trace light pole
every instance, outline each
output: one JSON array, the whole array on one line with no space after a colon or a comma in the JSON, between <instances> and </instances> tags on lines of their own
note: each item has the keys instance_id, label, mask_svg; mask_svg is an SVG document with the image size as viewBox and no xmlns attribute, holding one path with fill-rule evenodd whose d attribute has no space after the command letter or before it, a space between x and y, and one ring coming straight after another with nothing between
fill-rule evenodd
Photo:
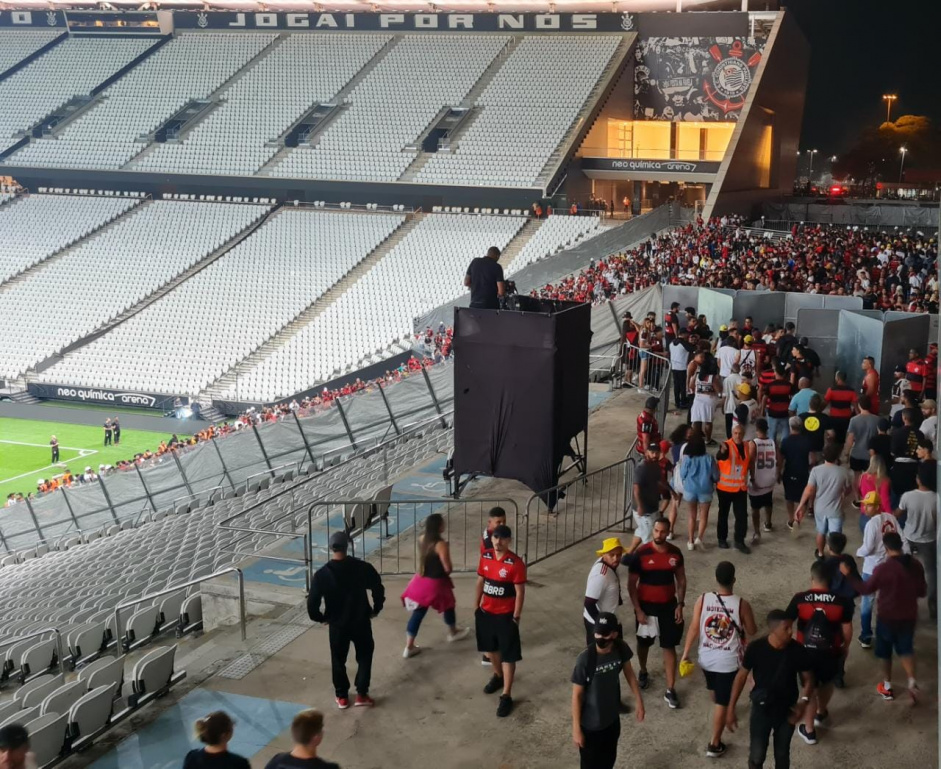
<instances>
[{"instance_id":1,"label":"light pole","mask_svg":"<svg viewBox=\"0 0 941 769\"><path fill-rule=\"evenodd\" d=\"M899 183L902 184L905 159L908 149L904 146L900 148L901 162L900 161Z\"/></svg>"},{"instance_id":2,"label":"light pole","mask_svg":"<svg viewBox=\"0 0 941 769\"><path fill-rule=\"evenodd\" d=\"M895 94L884 94L882 97L886 103L887 107L887 115L886 122L891 122L891 117L890 119L892 105L899 97Z\"/></svg>"},{"instance_id":3,"label":"light pole","mask_svg":"<svg viewBox=\"0 0 941 769\"><path fill-rule=\"evenodd\" d=\"M808 150L810 157L809 170L808 175L809 181L812 185L812 175L814 155L819 151L817 149Z\"/></svg>"}]
</instances>

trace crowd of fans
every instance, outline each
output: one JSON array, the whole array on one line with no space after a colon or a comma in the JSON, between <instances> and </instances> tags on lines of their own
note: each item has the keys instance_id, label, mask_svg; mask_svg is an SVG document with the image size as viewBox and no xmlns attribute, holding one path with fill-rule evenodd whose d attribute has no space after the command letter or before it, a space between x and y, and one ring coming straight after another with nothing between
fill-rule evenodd
<instances>
[{"instance_id":1,"label":"crowd of fans","mask_svg":"<svg viewBox=\"0 0 941 769\"><path fill-rule=\"evenodd\" d=\"M937 239L918 232L888 231L820 225L793 226L788 238L744 227L744 220L735 216L706 221L700 220L651 238L633 249L600 260L579 273L532 291L533 297L599 303L658 284L756 290L784 291L862 297L864 309L938 313Z\"/></svg>"}]
</instances>

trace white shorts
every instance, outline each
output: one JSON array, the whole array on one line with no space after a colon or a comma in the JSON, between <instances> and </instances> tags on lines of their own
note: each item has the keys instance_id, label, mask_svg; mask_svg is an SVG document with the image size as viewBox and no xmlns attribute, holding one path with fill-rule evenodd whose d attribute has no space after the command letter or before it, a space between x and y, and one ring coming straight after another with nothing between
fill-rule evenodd
<instances>
[{"instance_id":1,"label":"white shorts","mask_svg":"<svg viewBox=\"0 0 941 769\"><path fill-rule=\"evenodd\" d=\"M641 515L635 510L633 514L634 530L634 536L642 541L642 545L652 541L653 535L653 530L654 522L657 516L653 514L649 515Z\"/></svg>"}]
</instances>

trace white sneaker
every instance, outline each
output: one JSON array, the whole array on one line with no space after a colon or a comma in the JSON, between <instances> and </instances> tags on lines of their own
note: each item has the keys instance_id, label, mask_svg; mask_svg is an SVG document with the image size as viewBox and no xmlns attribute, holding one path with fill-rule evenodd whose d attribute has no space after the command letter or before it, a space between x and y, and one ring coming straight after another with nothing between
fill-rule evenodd
<instances>
[{"instance_id":1,"label":"white sneaker","mask_svg":"<svg viewBox=\"0 0 941 769\"><path fill-rule=\"evenodd\" d=\"M758 544L760 541L760 535L758 532L754 532L752 536L751 541L752 544Z\"/></svg>"},{"instance_id":2,"label":"white sneaker","mask_svg":"<svg viewBox=\"0 0 941 769\"><path fill-rule=\"evenodd\" d=\"M421 648L417 646L413 646L411 647L406 647L403 652L403 658L408 659L416 656L421 653Z\"/></svg>"},{"instance_id":3,"label":"white sneaker","mask_svg":"<svg viewBox=\"0 0 941 769\"><path fill-rule=\"evenodd\" d=\"M469 634L470 630L467 626L463 628L458 629L455 633L447 635L447 642L454 642L462 640L466 638Z\"/></svg>"},{"instance_id":4,"label":"white sneaker","mask_svg":"<svg viewBox=\"0 0 941 769\"><path fill-rule=\"evenodd\" d=\"M694 541L694 546L699 549L701 550L705 550L705 547L701 539L702 538L697 537Z\"/></svg>"},{"instance_id":5,"label":"white sneaker","mask_svg":"<svg viewBox=\"0 0 941 769\"><path fill-rule=\"evenodd\" d=\"M672 541L674 540L674 536L673 532L671 532L666 536L666 540L668 541Z\"/></svg>"},{"instance_id":6,"label":"white sneaker","mask_svg":"<svg viewBox=\"0 0 941 769\"><path fill-rule=\"evenodd\" d=\"M686 545L688 551L694 551L695 547L694 543L688 541Z\"/></svg>"}]
</instances>

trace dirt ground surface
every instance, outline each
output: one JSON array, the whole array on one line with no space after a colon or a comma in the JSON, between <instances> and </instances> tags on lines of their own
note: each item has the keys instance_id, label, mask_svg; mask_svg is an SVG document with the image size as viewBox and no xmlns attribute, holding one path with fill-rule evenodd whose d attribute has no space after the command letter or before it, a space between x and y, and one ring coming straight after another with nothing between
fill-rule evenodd
<instances>
[{"instance_id":1,"label":"dirt ground surface","mask_svg":"<svg viewBox=\"0 0 941 769\"><path fill-rule=\"evenodd\" d=\"M377 703L376 709L351 708L340 713L334 705L326 628L313 626L241 680L212 677L201 684L207 688L318 707L328 714L322 756L348 769L548 769L578 766L578 755L571 738L571 671L585 640L581 612L586 577L604 535L631 536L619 527L570 547L531 566L521 627L523 654L514 688L515 709L507 719L496 718L497 696L481 692L491 673L481 665L473 637L453 644L445 643L445 628L439 617L430 612L419 634L420 656L403 660L407 614L398 599L409 575L386 577L387 607L373 623L376 645L371 692ZM797 769L832 767L863 769L937 766L937 632L923 604L915 645L923 703L913 708L905 698L886 703L874 691L880 674L872 653L853 643L847 666L847 688L836 692L830 707L832 725L818 729L819 745L810 747L794 735L791 765ZM659 652L651 650L651 685L645 693L646 721L637 724L633 712L623 716L618 766L663 769L717 765L746 766L748 697L739 704L740 730L724 737L729 753L718 760L705 758L712 707L699 668L676 685L682 708L672 712L663 700L665 684ZM788 533L780 488L775 494L774 528L749 555L716 549L713 504L705 552L687 553L688 617L697 596L713 587L714 567L722 559L737 565L737 592L751 601L760 624L769 609L785 607L793 594L809 586L809 568L813 559L814 533L810 525ZM590 470L622 459L633 438L641 396L623 391L606 402L592 414ZM459 624L472 623L473 574L455 574ZM498 481L481 485L479 497L513 497L524 511L529 493L514 483ZM252 760L260 768L271 755L291 747L286 723L284 732ZM855 510L848 507L846 531L852 553L861 542ZM636 649L632 612L626 604L619 613L630 645ZM896 665L896 688L905 691L902 670ZM686 511L681 509L676 529L685 531ZM356 665L351 652L349 670L352 680ZM683 549L686 537L679 535L675 543ZM548 524L530 521L530 528Z\"/></svg>"}]
</instances>

